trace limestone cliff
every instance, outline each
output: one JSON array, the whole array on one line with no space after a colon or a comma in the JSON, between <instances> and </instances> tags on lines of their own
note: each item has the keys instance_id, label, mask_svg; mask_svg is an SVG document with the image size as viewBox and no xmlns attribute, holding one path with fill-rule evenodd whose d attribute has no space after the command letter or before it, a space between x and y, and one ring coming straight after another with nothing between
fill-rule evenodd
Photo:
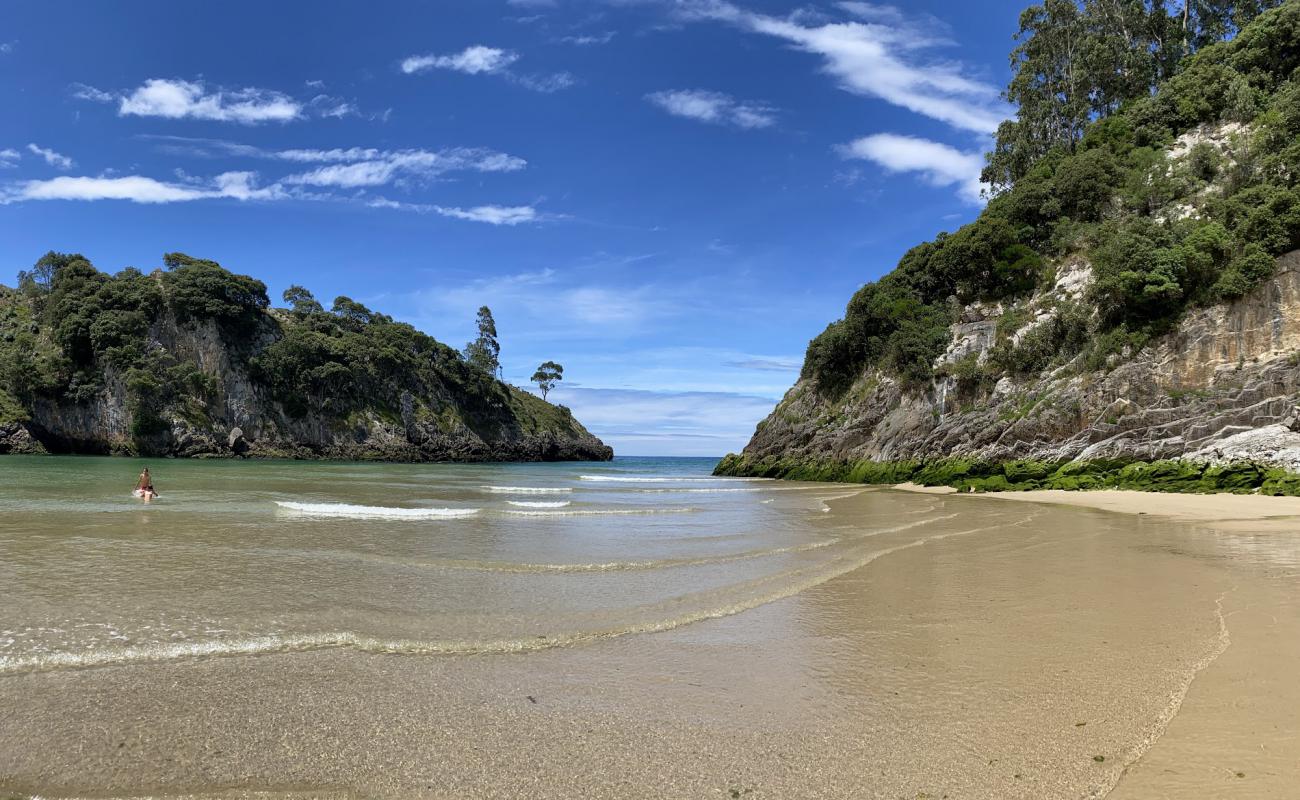
<instances>
[{"instance_id":1,"label":"limestone cliff","mask_svg":"<svg viewBox=\"0 0 1300 800\"><path fill-rule=\"evenodd\" d=\"M997 462L1016 459L1145 461L1181 459L1221 463L1244 459L1300 472L1300 435L1295 406L1300 395L1300 250L1279 257L1275 275L1235 302L1189 311L1173 330L1129 357L1118 356L1100 370L1081 369L1080 359L1044 372L1025 376L1003 375L991 387L953 374L956 363L986 363L997 339L997 320L1007 312L1000 304L971 304L962 309L961 321L951 326L951 343L936 365L936 380L922 390L910 390L877 368L862 373L842 397L831 400L818 393L807 379L797 383L758 428L742 454L745 462L831 463L880 462L958 457ZM1022 337L1036 326L1049 324L1059 301L1082 295L1091 277L1086 262L1063 269L1054 287L1029 299L1030 322L1011 336ZM743 473L746 469L733 459L730 470Z\"/></svg>"},{"instance_id":2,"label":"limestone cliff","mask_svg":"<svg viewBox=\"0 0 1300 800\"><path fill-rule=\"evenodd\" d=\"M403 461L513 461L608 460L613 451L590 433L565 409L505 383L465 363L457 352L410 327L351 303L349 317L319 308L295 311L268 308L260 281L237 316L201 316L185 310L211 301L230 302L229 283L239 278L206 263L197 275L210 283L184 284L186 267L145 276L129 270L109 279L82 260L68 260L46 288L29 286L25 292L0 287L0 453L141 454L182 457L310 458ZM89 330L89 347L78 347L81 330ZM130 291L133 305L124 312L122 296Z\"/></svg>"}]
</instances>

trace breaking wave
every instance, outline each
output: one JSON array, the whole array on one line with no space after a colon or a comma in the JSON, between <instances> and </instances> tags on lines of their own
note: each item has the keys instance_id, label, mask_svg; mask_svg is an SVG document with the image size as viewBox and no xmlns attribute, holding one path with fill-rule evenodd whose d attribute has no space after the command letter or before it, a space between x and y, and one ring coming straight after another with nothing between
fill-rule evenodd
<instances>
[{"instance_id":1,"label":"breaking wave","mask_svg":"<svg viewBox=\"0 0 1300 800\"><path fill-rule=\"evenodd\" d=\"M523 501L507 500L507 504L512 506L528 508L545 509L563 508L570 505L571 501L566 500L560 501Z\"/></svg>"},{"instance_id":2,"label":"breaking wave","mask_svg":"<svg viewBox=\"0 0 1300 800\"><path fill-rule=\"evenodd\" d=\"M466 517L478 514L479 508L399 508L332 503L306 503L286 501L276 501L276 505L284 509L304 515L323 517L335 517L365 519L394 519L417 520Z\"/></svg>"},{"instance_id":3,"label":"breaking wave","mask_svg":"<svg viewBox=\"0 0 1300 800\"><path fill-rule=\"evenodd\" d=\"M566 487L530 487L498 486L486 485L479 488L484 491L489 493L506 494L542 494L565 493L572 492L572 488Z\"/></svg>"},{"instance_id":4,"label":"breaking wave","mask_svg":"<svg viewBox=\"0 0 1300 800\"><path fill-rule=\"evenodd\" d=\"M715 482L765 481L773 479L746 477L737 478L729 477L689 477L655 476L636 477L630 476L584 475L579 475L579 480L598 482L641 483Z\"/></svg>"}]
</instances>

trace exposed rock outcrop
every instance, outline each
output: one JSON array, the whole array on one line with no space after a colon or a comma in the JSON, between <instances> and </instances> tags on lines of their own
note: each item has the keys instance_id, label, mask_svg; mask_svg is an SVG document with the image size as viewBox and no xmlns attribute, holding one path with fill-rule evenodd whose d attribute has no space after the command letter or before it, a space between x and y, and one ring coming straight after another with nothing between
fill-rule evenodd
<instances>
[{"instance_id":1,"label":"exposed rock outcrop","mask_svg":"<svg viewBox=\"0 0 1300 800\"><path fill-rule=\"evenodd\" d=\"M205 402L188 401L163 413L164 429L144 436L132 431L133 411L123 377L110 365L105 371L102 389L86 400L42 397L33 403L26 420L0 425L0 453L32 453L147 454L180 457L216 458L227 457L408 461L518 461L609 460L613 450L587 431L566 408L552 405L531 394L502 383L488 399L476 398L473 407L451 387L438 387L426 397L404 396L400 415L383 408L370 408L341 418L314 413L292 416L247 372L247 359L232 357L231 347L212 322L183 326L168 318L156 322L149 332L148 347L164 349L176 360L194 365L212 381ZM274 336L274 326L266 326L265 336Z\"/></svg>"},{"instance_id":2,"label":"exposed rock outcrop","mask_svg":"<svg viewBox=\"0 0 1300 800\"><path fill-rule=\"evenodd\" d=\"M1049 461L1108 459L1144 461L1180 458L1220 463L1244 459L1300 471L1300 410L1300 254L1299 250L1280 257L1276 274L1236 302L1192 311L1171 332L1107 370L1083 371L1077 362L1031 377L1002 377L991 387L965 394L956 378L940 377L926 392L906 391L897 381L875 370L862 375L842 397L830 401L801 379L757 429L742 455L751 460L789 459L810 462L841 462L968 457L991 461L1030 459ZM952 343L939 362L951 364L967 358L985 359L993 342L997 310L971 305L952 328ZM1088 278L1076 264L1062 272L1052 293L1077 297Z\"/></svg>"}]
</instances>

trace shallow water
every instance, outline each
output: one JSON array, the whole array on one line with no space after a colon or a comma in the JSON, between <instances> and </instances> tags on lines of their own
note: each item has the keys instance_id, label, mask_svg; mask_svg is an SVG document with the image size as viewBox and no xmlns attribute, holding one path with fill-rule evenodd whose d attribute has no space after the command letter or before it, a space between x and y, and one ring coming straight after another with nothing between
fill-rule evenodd
<instances>
[{"instance_id":1,"label":"shallow water","mask_svg":"<svg viewBox=\"0 0 1300 800\"><path fill-rule=\"evenodd\" d=\"M842 486L711 478L707 459L620 459L611 464L497 465L388 465L279 462L151 462L161 499L147 506L128 496L141 462L86 458L0 458L0 795L226 797L1102 797L1174 797L1214 779L1214 796L1280 797L1297 779L1296 693L1289 658L1268 643L1300 641L1300 537L1208 527L1080 509Z\"/></svg>"},{"instance_id":2,"label":"shallow water","mask_svg":"<svg viewBox=\"0 0 1300 800\"><path fill-rule=\"evenodd\" d=\"M0 459L0 573L7 599L0 625L0 674L45 669L343 646L377 652L479 652L527 650L679 624L751 604L759 593L782 593L835 561L840 538L824 524L811 531L801 523L827 491L766 481L710 477L708 459L622 459L612 464L463 465L373 465L289 462L152 462L159 499L147 505L128 494L141 462L90 458Z\"/></svg>"}]
</instances>

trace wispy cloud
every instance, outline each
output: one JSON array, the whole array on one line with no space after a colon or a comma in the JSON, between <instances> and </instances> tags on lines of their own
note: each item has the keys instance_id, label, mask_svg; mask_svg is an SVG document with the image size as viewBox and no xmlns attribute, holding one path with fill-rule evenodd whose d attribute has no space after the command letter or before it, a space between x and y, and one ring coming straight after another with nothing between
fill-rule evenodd
<instances>
[{"instance_id":1,"label":"wispy cloud","mask_svg":"<svg viewBox=\"0 0 1300 800\"><path fill-rule=\"evenodd\" d=\"M198 184L165 182L138 175L111 177L64 176L46 180L26 181L8 189L0 198L0 203L41 200L121 200L145 204L162 204L216 198L232 198L241 200L278 198L282 191L278 186L258 188L254 185L255 174L247 172L228 172L217 176L210 182Z\"/></svg>"},{"instance_id":2,"label":"wispy cloud","mask_svg":"<svg viewBox=\"0 0 1300 800\"><path fill-rule=\"evenodd\" d=\"M382 197L375 197L368 200L366 204L371 207L410 211L418 213L434 214L455 219L484 223L496 226L509 226L542 221L543 217L534 206L514 206L484 205L466 208L443 206L435 204L397 201Z\"/></svg>"},{"instance_id":3,"label":"wispy cloud","mask_svg":"<svg viewBox=\"0 0 1300 800\"><path fill-rule=\"evenodd\" d=\"M751 357L745 359L725 362L725 366L743 369L776 372L796 372L800 370L802 363L801 359L790 357Z\"/></svg>"},{"instance_id":4,"label":"wispy cloud","mask_svg":"<svg viewBox=\"0 0 1300 800\"><path fill-rule=\"evenodd\" d=\"M11 41L7 41L3 42L0 42L0 55L6 55L12 53L15 47L15 42Z\"/></svg>"},{"instance_id":5,"label":"wispy cloud","mask_svg":"<svg viewBox=\"0 0 1300 800\"><path fill-rule=\"evenodd\" d=\"M447 69L471 75L501 73L520 58L518 54L507 50L479 45L469 47L458 53L446 55L421 55L408 57L401 62L401 71L407 74L413 74L435 69Z\"/></svg>"},{"instance_id":6,"label":"wispy cloud","mask_svg":"<svg viewBox=\"0 0 1300 800\"><path fill-rule=\"evenodd\" d=\"M838 22L810 21L799 16L781 18L748 11L724 0L676 0L677 15L686 20L711 20L729 23L747 31L778 38L803 51L821 57L823 71L835 78L843 89L864 96L873 97L963 130L984 135L991 134L1010 111L999 99L998 87L970 76L962 65L929 57L927 52L948 42L945 33L930 20L910 20L894 8L859 2L840 3L840 8L857 18Z\"/></svg>"},{"instance_id":7,"label":"wispy cloud","mask_svg":"<svg viewBox=\"0 0 1300 800\"><path fill-rule=\"evenodd\" d=\"M412 149L389 150L369 147L268 149L222 139L151 135L144 138L158 142L161 149L170 153L209 158L251 158L317 166L313 169L288 175L280 179L284 184L344 188L372 187L390 184L404 185L414 182L426 182L446 173L459 172L503 173L525 169L527 162L522 158L486 148L455 147L438 150Z\"/></svg>"},{"instance_id":8,"label":"wispy cloud","mask_svg":"<svg viewBox=\"0 0 1300 800\"><path fill-rule=\"evenodd\" d=\"M208 91L203 83L180 80L151 79L119 100L119 115L126 116L160 117L173 119L188 118L254 124L266 122L286 122L302 117L302 105L283 93L259 88Z\"/></svg>"},{"instance_id":9,"label":"wispy cloud","mask_svg":"<svg viewBox=\"0 0 1300 800\"><path fill-rule=\"evenodd\" d=\"M627 455L659 455L667 452L680 455L717 456L740 449L752 434L757 423L770 412L773 402L771 398L726 392L679 392L608 388L571 387L562 384L551 393L550 400L570 407L578 419L619 453Z\"/></svg>"},{"instance_id":10,"label":"wispy cloud","mask_svg":"<svg viewBox=\"0 0 1300 800\"><path fill-rule=\"evenodd\" d=\"M757 103L739 101L724 93L702 90L673 90L656 92L646 95L648 101L673 115L713 124L731 125L742 128L751 129L768 127L775 123L775 112L771 107Z\"/></svg>"},{"instance_id":11,"label":"wispy cloud","mask_svg":"<svg viewBox=\"0 0 1300 800\"><path fill-rule=\"evenodd\" d=\"M191 119L230 122L248 125L276 122L284 123L311 116L336 118L361 114L355 103L346 99L319 93L304 102L280 91L250 87L234 89L210 88L202 81L189 81L181 79L151 78L131 91L114 92L79 83L71 85L72 97L83 100L116 105L119 116L135 116L171 119Z\"/></svg>"},{"instance_id":12,"label":"wispy cloud","mask_svg":"<svg viewBox=\"0 0 1300 800\"><path fill-rule=\"evenodd\" d=\"M576 35L571 35L560 37L558 41L562 43L580 46L589 46L609 44L616 36L616 31L606 31L598 34Z\"/></svg>"},{"instance_id":13,"label":"wispy cloud","mask_svg":"<svg viewBox=\"0 0 1300 800\"><path fill-rule=\"evenodd\" d=\"M891 134L876 134L858 139L840 148L841 154L847 158L870 160L891 173L915 173L932 186L956 188L961 199L974 204L982 203L980 175L984 160L979 152L964 152L950 146L922 138Z\"/></svg>"},{"instance_id":14,"label":"wispy cloud","mask_svg":"<svg viewBox=\"0 0 1300 800\"><path fill-rule=\"evenodd\" d=\"M0 169L5 168L14 168L21 159L21 153L11 148L0 150Z\"/></svg>"},{"instance_id":15,"label":"wispy cloud","mask_svg":"<svg viewBox=\"0 0 1300 800\"><path fill-rule=\"evenodd\" d=\"M65 170L69 169L74 165L74 161L69 157L63 155L51 149L41 147L33 143L29 143L26 148L32 153L44 159L46 163L58 169Z\"/></svg>"},{"instance_id":16,"label":"wispy cloud","mask_svg":"<svg viewBox=\"0 0 1300 800\"><path fill-rule=\"evenodd\" d=\"M530 206L509 206L483 205L470 208L447 207L439 206L435 207L436 212L444 216L470 221L479 222L495 225L504 225L511 226L536 221L538 217L536 209Z\"/></svg>"},{"instance_id":17,"label":"wispy cloud","mask_svg":"<svg viewBox=\"0 0 1300 800\"><path fill-rule=\"evenodd\" d=\"M406 178L429 179L451 171L508 172L523 169L526 163L523 159L484 149L457 148L440 151L413 150L381 151L354 148L346 151L319 151L301 150L279 151L273 157L292 161L315 162L333 162L309 171L288 176L283 179L285 183L292 184L348 188L381 186Z\"/></svg>"},{"instance_id":18,"label":"wispy cloud","mask_svg":"<svg viewBox=\"0 0 1300 800\"><path fill-rule=\"evenodd\" d=\"M546 93L558 91L572 86L575 82L574 76L566 72L546 74L523 74L512 71L510 67L521 59L520 55L513 51L481 45L473 45L457 53L436 55L432 54L409 56L400 63L400 70L406 74L417 74L436 69L450 70L470 75L497 75L531 90Z\"/></svg>"}]
</instances>

